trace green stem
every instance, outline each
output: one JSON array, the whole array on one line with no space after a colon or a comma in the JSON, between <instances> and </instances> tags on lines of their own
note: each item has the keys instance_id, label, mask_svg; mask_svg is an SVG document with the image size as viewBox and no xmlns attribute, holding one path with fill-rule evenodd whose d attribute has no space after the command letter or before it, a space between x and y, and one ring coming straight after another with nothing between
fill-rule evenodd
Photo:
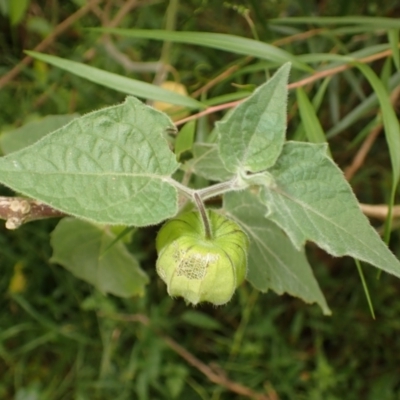
<instances>
[{"instance_id":1,"label":"green stem","mask_svg":"<svg viewBox=\"0 0 400 400\"><path fill-rule=\"evenodd\" d=\"M355 262L357 267L364 291L371 314L372 318L375 319L375 315L373 306L370 294L368 288L363 272L360 260L354 259Z\"/></svg>"},{"instance_id":2,"label":"green stem","mask_svg":"<svg viewBox=\"0 0 400 400\"><path fill-rule=\"evenodd\" d=\"M236 177L229 181L223 182L201 189L192 189L169 177L164 180L174 186L188 198L192 199L196 204L201 216L203 223L205 234L206 239L212 239L212 233L210 223L207 212L204 205L203 201L208 199L222 194L228 192L232 191L239 190L245 187Z\"/></svg>"},{"instance_id":3,"label":"green stem","mask_svg":"<svg viewBox=\"0 0 400 400\"><path fill-rule=\"evenodd\" d=\"M214 197L231 191L240 190L247 186L243 186L237 178L224 182L219 183L211 186L200 189L192 189L169 177L164 179L164 181L169 183L174 186L183 194L188 198L193 198L195 192L202 201L206 200Z\"/></svg>"},{"instance_id":4,"label":"green stem","mask_svg":"<svg viewBox=\"0 0 400 400\"><path fill-rule=\"evenodd\" d=\"M202 189L198 189L196 192L198 195L202 200L206 200L225 193L228 192L232 191L239 190L242 188L239 184L238 180L234 177L232 180L215 184L211 186Z\"/></svg>"},{"instance_id":5,"label":"green stem","mask_svg":"<svg viewBox=\"0 0 400 400\"><path fill-rule=\"evenodd\" d=\"M208 217L208 215L203 202L197 192L193 193L193 197L195 201L201 217L202 219L205 233L205 237L209 240L212 239L212 234L211 230L210 221Z\"/></svg>"}]
</instances>

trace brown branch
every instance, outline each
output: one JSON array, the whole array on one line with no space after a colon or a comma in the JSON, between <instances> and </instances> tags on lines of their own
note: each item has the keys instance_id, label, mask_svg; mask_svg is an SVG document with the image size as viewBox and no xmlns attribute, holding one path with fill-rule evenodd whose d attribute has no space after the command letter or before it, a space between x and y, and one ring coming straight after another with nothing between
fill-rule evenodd
<instances>
[{"instance_id":1,"label":"brown branch","mask_svg":"<svg viewBox=\"0 0 400 400\"><path fill-rule=\"evenodd\" d=\"M151 322L148 317L142 314L126 315L121 314L115 315L107 315L99 312L99 316L107 317L122 321L133 322L138 322L148 327L152 328L155 333L160 336L170 349L171 349L184 359L187 363L191 365L207 377L210 381L227 389L237 394L256 400L278 400L277 394L272 389L270 395L258 393L247 387L231 380L227 378L226 374L219 368L214 368L204 363L170 337L154 330L151 325Z\"/></svg>"},{"instance_id":2,"label":"brown branch","mask_svg":"<svg viewBox=\"0 0 400 400\"><path fill-rule=\"evenodd\" d=\"M372 130L368 136L359 149L352 162L349 166L344 169L344 175L347 180L351 180L354 175L363 164L367 155L371 148L373 144L382 130L383 125L379 124Z\"/></svg>"},{"instance_id":3,"label":"brown branch","mask_svg":"<svg viewBox=\"0 0 400 400\"><path fill-rule=\"evenodd\" d=\"M45 204L38 201L20 197L0 197L0 219L6 220L6 228L11 230L19 228L24 223L40 219L65 216L65 214Z\"/></svg>"},{"instance_id":4,"label":"brown branch","mask_svg":"<svg viewBox=\"0 0 400 400\"><path fill-rule=\"evenodd\" d=\"M356 62L366 64L392 55L392 50L388 49L379 53L374 54L370 56L358 59L354 59L347 64L342 65L332 68L317 72L310 76L299 81L292 83L288 85L288 89L292 89L305 86L316 81L324 78L330 76L337 74L346 70L354 67L353 62Z\"/></svg>"},{"instance_id":5,"label":"brown branch","mask_svg":"<svg viewBox=\"0 0 400 400\"><path fill-rule=\"evenodd\" d=\"M292 43L293 42L305 40L310 38L319 34L327 31L326 28L315 28L317 29L312 29L308 31L299 33L279 39L276 40L270 43L273 45L276 46L281 46Z\"/></svg>"},{"instance_id":6,"label":"brown branch","mask_svg":"<svg viewBox=\"0 0 400 400\"><path fill-rule=\"evenodd\" d=\"M236 106L242 102L244 100L237 100L239 101L234 101L229 103L225 103L220 105L210 107L206 109L205 110L187 117L175 122L175 125L178 126L184 124L189 121L198 119L204 116L220 111L232 108Z\"/></svg>"},{"instance_id":7,"label":"brown branch","mask_svg":"<svg viewBox=\"0 0 400 400\"><path fill-rule=\"evenodd\" d=\"M366 216L384 221L386 220L389 211L388 206L384 204L378 205L371 205L359 203L360 207L362 211ZM393 207L392 212L392 217L395 218L400 218L400 206L398 205Z\"/></svg>"},{"instance_id":8,"label":"brown branch","mask_svg":"<svg viewBox=\"0 0 400 400\"><path fill-rule=\"evenodd\" d=\"M194 92L193 92L191 96L195 98L208 91L214 86L218 83L224 80L239 69L241 65L233 65L235 66L231 66L219 75L205 84L204 86Z\"/></svg>"},{"instance_id":9,"label":"brown branch","mask_svg":"<svg viewBox=\"0 0 400 400\"><path fill-rule=\"evenodd\" d=\"M138 2L137 0L128 0L123 2L121 7L115 16L110 22L108 26L113 28L119 26L121 22L122 22L124 18L133 8L137 7L139 3Z\"/></svg>"},{"instance_id":10,"label":"brown branch","mask_svg":"<svg viewBox=\"0 0 400 400\"><path fill-rule=\"evenodd\" d=\"M66 30L75 22L91 10L91 8L102 2L104 0L91 0L90 2L81 8L73 14L60 23L52 32L52 33L39 43L33 50L39 52L47 48L54 40L58 36ZM22 71L24 67L30 64L33 58L29 56L25 56L17 65L2 77L0 79L0 89L8 83L18 75Z\"/></svg>"},{"instance_id":11,"label":"brown branch","mask_svg":"<svg viewBox=\"0 0 400 400\"><path fill-rule=\"evenodd\" d=\"M231 380L220 371L220 367L217 371L201 361L193 355L171 338L163 335L162 337L166 344L174 351L184 359L191 365L197 369L207 377L212 382L240 395L253 399L262 400L272 400L271 397L265 394L258 393L247 387ZM276 395L274 398L277 399Z\"/></svg>"},{"instance_id":12,"label":"brown branch","mask_svg":"<svg viewBox=\"0 0 400 400\"><path fill-rule=\"evenodd\" d=\"M6 229L18 229L22 224L41 219L66 216L66 214L47 205L39 201L21 197L4 197L0 196L0 219L6 220ZM388 212L388 205L371 205L359 203L360 207L362 211L366 216L384 221L386 219ZM400 218L400 205L398 205L393 207L392 218Z\"/></svg>"}]
</instances>

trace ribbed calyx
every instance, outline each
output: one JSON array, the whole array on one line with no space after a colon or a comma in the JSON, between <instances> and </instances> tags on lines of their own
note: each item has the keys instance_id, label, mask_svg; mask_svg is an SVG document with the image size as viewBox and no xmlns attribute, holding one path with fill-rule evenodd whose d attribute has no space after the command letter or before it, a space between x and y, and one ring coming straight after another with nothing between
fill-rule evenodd
<instances>
[{"instance_id":1,"label":"ribbed calyx","mask_svg":"<svg viewBox=\"0 0 400 400\"><path fill-rule=\"evenodd\" d=\"M232 297L236 289L244 281L247 270L247 255L249 244L247 236L238 224L213 211L208 211L211 233L211 238L207 239L204 230L204 225L199 212L191 212L183 214L165 223L158 234L156 242L158 257L156 268L159 275L167 285L169 295L182 297L187 301L195 305L201 302L209 302L216 305L226 304Z\"/></svg>"}]
</instances>

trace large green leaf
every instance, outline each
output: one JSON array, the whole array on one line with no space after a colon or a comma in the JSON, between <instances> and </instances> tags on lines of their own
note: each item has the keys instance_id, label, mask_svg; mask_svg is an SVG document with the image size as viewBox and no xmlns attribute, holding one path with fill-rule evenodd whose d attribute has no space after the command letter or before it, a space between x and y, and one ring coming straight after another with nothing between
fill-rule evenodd
<instances>
[{"instance_id":1,"label":"large green leaf","mask_svg":"<svg viewBox=\"0 0 400 400\"><path fill-rule=\"evenodd\" d=\"M231 179L234 174L226 170L219 155L217 144L209 143L194 143L193 148L193 152L194 158L184 164L183 168L192 172L209 180L216 181L223 181Z\"/></svg>"},{"instance_id":2,"label":"large green leaf","mask_svg":"<svg viewBox=\"0 0 400 400\"><path fill-rule=\"evenodd\" d=\"M174 42L192 44L200 46L204 46L253 57L273 61L278 64L282 64L286 62L291 62L295 68L312 73L312 68L299 61L296 56L289 53L273 45L265 43L252 39L226 34L206 32L194 32L182 31L182 32L158 30L125 29L113 28L92 28L93 31L103 32L136 38L143 38Z\"/></svg>"},{"instance_id":3,"label":"large green leaf","mask_svg":"<svg viewBox=\"0 0 400 400\"><path fill-rule=\"evenodd\" d=\"M200 109L206 107L196 100L172 91L164 89L155 85L129 78L93 67L85 64L33 51L25 51L27 55L50 64L67 71L97 84L128 94L136 96L141 98L160 101L183 106L194 109Z\"/></svg>"},{"instance_id":4,"label":"large green leaf","mask_svg":"<svg viewBox=\"0 0 400 400\"><path fill-rule=\"evenodd\" d=\"M53 248L53 255L50 260L63 266L77 277L95 286L99 291L125 297L144 294L144 286L148 281L147 275L141 270L138 263L121 242L117 242L110 246L116 237L108 228L94 225L88 222L72 218L64 218L59 223L51 235L51 244Z\"/></svg>"},{"instance_id":5,"label":"large green leaf","mask_svg":"<svg viewBox=\"0 0 400 400\"><path fill-rule=\"evenodd\" d=\"M308 303L317 302L325 314L331 314L328 306L309 265L303 250L296 249L286 235L272 222L265 218L265 207L256 196L247 191L242 192L231 193L224 195L224 208L228 217L234 220L241 225L248 235L250 242L247 279L257 289L264 292L270 289L280 295L286 293L300 298Z\"/></svg>"},{"instance_id":6,"label":"large green leaf","mask_svg":"<svg viewBox=\"0 0 400 400\"><path fill-rule=\"evenodd\" d=\"M285 138L286 124L287 84L290 67L289 63L281 67L269 81L255 90L251 96L235 108L224 121L217 123L217 128L219 135L219 146L220 156L227 170L235 173L242 171L259 172L272 166L280 154Z\"/></svg>"},{"instance_id":7,"label":"large green leaf","mask_svg":"<svg viewBox=\"0 0 400 400\"><path fill-rule=\"evenodd\" d=\"M34 143L49 133L65 125L79 115L77 114L65 115L49 115L39 120L29 122L22 126L14 130L8 131L0 135L0 147L4 154L6 154L17 151Z\"/></svg>"},{"instance_id":8,"label":"large green leaf","mask_svg":"<svg viewBox=\"0 0 400 400\"><path fill-rule=\"evenodd\" d=\"M287 142L276 164L269 171L275 179L275 184L268 188L263 188L261 192L261 198L269 210L268 217L284 230L297 248L301 249L307 240L312 241L332 255L337 256L348 255L360 260L365 261L387 272L400 277L400 263L389 250L363 214L353 193L342 172L326 154L326 145L295 142Z\"/></svg>"},{"instance_id":9,"label":"large green leaf","mask_svg":"<svg viewBox=\"0 0 400 400\"><path fill-rule=\"evenodd\" d=\"M170 180L170 175L179 167L174 155L170 150L164 135L166 129L173 128L172 122L165 114L145 105L133 97L128 97L123 104L99 110L76 119L30 146L0 159L0 182L25 195L41 201L63 212L100 223L142 226L158 223L177 214L177 192Z\"/></svg>"}]
</instances>

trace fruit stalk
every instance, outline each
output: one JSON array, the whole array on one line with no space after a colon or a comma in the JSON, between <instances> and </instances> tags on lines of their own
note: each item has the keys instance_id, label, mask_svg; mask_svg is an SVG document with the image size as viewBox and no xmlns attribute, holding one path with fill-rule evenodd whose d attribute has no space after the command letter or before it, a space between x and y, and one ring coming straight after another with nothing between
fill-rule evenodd
<instances>
[{"instance_id":1,"label":"fruit stalk","mask_svg":"<svg viewBox=\"0 0 400 400\"><path fill-rule=\"evenodd\" d=\"M197 192L195 192L194 195L194 199L200 214L203 224L204 228L205 236L206 239L210 240L212 239L212 235L210 223L204 204Z\"/></svg>"}]
</instances>

